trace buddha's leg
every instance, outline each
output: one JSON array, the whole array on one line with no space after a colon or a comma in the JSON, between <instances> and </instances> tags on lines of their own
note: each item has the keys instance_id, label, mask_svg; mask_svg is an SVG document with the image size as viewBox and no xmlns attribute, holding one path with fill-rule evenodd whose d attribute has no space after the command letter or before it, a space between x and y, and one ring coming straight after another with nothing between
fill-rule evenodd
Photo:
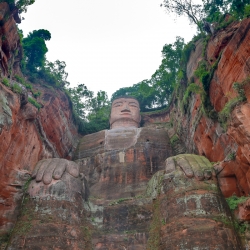
<instances>
[{"instance_id":1,"label":"buddha's leg","mask_svg":"<svg viewBox=\"0 0 250 250\"><path fill-rule=\"evenodd\" d=\"M157 172L150 182L152 193L154 197L153 205L154 209L147 249L168 249L175 250L183 249L187 250L191 249L204 250L216 249L220 250L241 249L236 233L234 230L231 214L226 202L218 187L216 177L206 178L206 171L212 168L208 160L204 157L192 155L182 155L170 158L167 161L166 171ZM190 173L188 178L184 173L186 169Z\"/></svg>"},{"instance_id":2,"label":"buddha's leg","mask_svg":"<svg viewBox=\"0 0 250 250\"><path fill-rule=\"evenodd\" d=\"M11 237L10 243L7 249L41 249L45 250L58 249L91 249L91 241L89 228L85 220L85 212L83 206L83 202L84 190L82 180L71 175L65 171L59 180L52 180L50 184L46 185L41 181L32 180L23 201L21 214L17 222ZM62 161L57 161L55 159L53 164L57 165L62 163Z\"/></svg>"}]
</instances>

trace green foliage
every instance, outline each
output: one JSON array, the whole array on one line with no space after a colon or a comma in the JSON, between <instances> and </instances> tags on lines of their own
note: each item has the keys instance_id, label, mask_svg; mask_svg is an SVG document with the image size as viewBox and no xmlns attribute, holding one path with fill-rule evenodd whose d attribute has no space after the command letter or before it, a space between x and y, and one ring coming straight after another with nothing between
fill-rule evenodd
<instances>
[{"instance_id":1,"label":"green foliage","mask_svg":"<svg viewBox=\"0 0 250 250\"><path fill-rule=\"evenodd\" d=\"M39 91L35 92L33 94L35 98L39 97L41 94L41 92Z\"/></svg>"},{"instance_id":2,"label":"green foliage","mask_svg":"<svg viewBox=\"0 0 250 250\"><path fill-rule=\"evenodd\" d=\"M163 59L159 67L151 77L150 79L142 81L136 84L131 87L122 88L113 93L111 100L112 100L118 97L127 95L135 97L139 101L142 112L153 111L151 110L162 108L169 104L171 100L173 91L177 83L178 79L182 73L180 70L180 65L183 58L184 39L178 36L173 44L168 44L164 45L162 52Z\"/></svg>"},{"instance_id":3,"label":"green foliage","mask_svg":"<svg viewBox=\"0 0 250 250\"><path fill-rule=\"evenodd\" d=\"M162 6L164 6L167 13L173 13L177 15L178 17L184 15L186 15L191 23L192 23L196 24L199 30L202 31L201 22L205 15L205 12L204 14L202 3L192 0L164 0Z\"/></svg>"},{"instance_id":4,"label":"green foliage","mask_svg":"<svg viewBox=\"0 0 250 250\"><path fill-rule=\"evenodd\" d=\"M249 85L250 83L250 77L248 77L240 83L237 82L233 84L233 88L238 92L238 97L236 97L228 101L224 107L220 113L219 111L219 117L218 115L219 121L220 121L223 128L226 129L227 127L227 122L230 117L233 110L237 105L245 101L246 101L246 97L244 87L245 85Z\"/></svg>"},{"instance_id":5,"label":"green foliage","mask_svg":"<svg viewBox=\"0 0 250 250\"><path fill-rule=\"evenodd\" d=\"M104 129L108 129L109 127L109 120L111 109L111 104L105 91L98 91L96 97L91 98L90 101L89 106L88 108L89 112L86 118L87 118L88 122L86 124L86 132L89 133L93 133Z\"/></svg>"},{"instance_id":6,"label":"green foliage","mask_svg":"<svg viewBox=\"0 0 250 250\"><path fill-rule=\"evenodd\" d=\"M183 15L187 16L191 24L196 24L198 29L200 33L203 33L203 21L205 20L210 23L216 23L217 25L216 29L223 27L228 24L233 20L240 20L244 17L248 17L250 12L249 7L249 0L202 0L198 1L192 0L163 0L163 4L161 6L165 7L166 13L173 13L179 16ZM231 20L225 21L225 15L229 13L232 17Z\"/></svg>"},{"instance_id":7,"label":"green foliage","mask_svg":"<svg viewBox=\"0 0 250 250\"><path fill-rule=\"evenodd\" d=\"M27 8L28 6L33 4L36 1L34 0L16 0L18 1L14 0L0 0L0 2L6 2L10 5L11 9L15 7L15 5L18 9L19 14L20 13L27 12Z\"/></svg>"},{"instance_id":8,"label":"green foliage","mask_svg":"<svg viewBox=\"0 0 250 250\"><path fill-rule=\"evenodd\" d=\"M30 91L33 92L33 88L31 84L27 83L25 79L22 77L18 75L15 75L15 79L20 83L26 87L26 89L32 90Z\"/></svg>"},{"instance_id":9,"label":"green foliage","mask_svg":"<svg viewBox=\"0 0 250 250\"><path fill-rule=\"evenodd\" d=\"M233 152L228 155L228 159L232 161L235 160L236 156L236 154L237 153Z\"/></svg>"},{"instance_id":10,"label":"green foliage","mask_svg":"<svg viewBox=\"0 0 250 250\"><path fill-rule=\"evenodd\" d=\"M76 113L81 119L85 119L86 117L86 112L88 108L90 100L93 96L93 92L89 90L88 90L87 86L83 84L80 84L76 87L67 89L68 93L71 98L72 104L73 104L73 108Z\"/></svg>"},{"instance_id":11,"label":"green foliage","mask_svg":"<svg viewBox=\"0 0 250 250\"><path fill-rule=\"evenodd\" d=\"M9 80L7 78L3 78L2 82L5 86L10 87Z\"/></svg>"},{"instance_id":12,"label":"green foliage","mask_svg":"<svg viewBox=\"0 0 250 250\"><path fill-rule=\"evenodd\" d=\"M205 92L208 93L209 89L210 79L209 80L210 76L210 73L207 68L208 67L206 61L205 62L204 60L199 63L199 66L194 73L194 75L198 77L203 86Z\"/></svg>"},{"instance_id":13,"label":"green foliage","mask_svg":"<svg viewBox=\"0 0 250 250\"><path fill-rule=\"evenodd\" d=\"M22 93L22 89L18 84L14 83L12 86L13 93L14 92L19 94Z\"/></svg>"},{"instance_id":14,"label":"green foliage","mask_svg":"<svg viewBox=\"0 0 250 250\"><path fill-rule=\"evenodd\" d=\"M45 82L58 88L62 88L70 84L67 81L68 74L65 70L67 64L63 61L57 60L54 62L50 62L46 60L46 54L48 50L45 41L51 40L51 35L49 31L42 29L38 30L35 30L29 33L27 37L22 40L24 54L24 58L21 64L23 73L27 75L30 81L35 83L38 82L43 84ZM24 84L23 79L17 75L16 79L17 79Z\"/></svg>"},{"instance_id":15,"label":"green foliage","mask_svg":"<svg viewBox=\"0 0 250 250\"><path fill-rule=\"evenodd\" d=\"M182 70L186 70L186 65L189 59L190 55L193 50L195 50L195 41L198 39L200 39L200 36L196 37L194 37L189 43L185 45L182 51L180 65L181 63ZM184 77L182 75L182 77L180 79Z\"/></svg>"},{"instance_id":16,"label":"green foliage","mask_svg":"<svg viewBox=\"0 0 250 250\"><path fill-rule=\"evenodd\" d=\"M132 198L128 197L130 198L121 198L117 200L115 200L107 205L111 206L116 205L129 200L132 200Z\"/></svg>"},{"instance_id":17,"label":"green foliage","mask_svg":"<svg viewBox=\"0 0 250 250\"><path fill-rule=\"evenodd\" d=\"M244 203L247 199L248 201L249 197L245 197L245 196L238 197L235 195L232 196L228 198L226 198L227 204L228 202L229 207L231 210L235 210L238 206L239 204Z\"/></svg>"},{"instance_id":18,"label":"green foliage","mask_svg":"<svg viewBox=\"0 0 250 250\"><path fill-rule=\"evenodd\" d=\"M241 235L245 233L246 229L250 228L249 227L249 225L245 223L240 222L238 223L234 223L235 229L240 233L238 234L242 234Z\"/></svg>"},{"instance_id":19,"label":"green foliage","mask_svg":"<svg viewBox=\"0 0 250 250\"><path fill-rule=\"evenodd\" d=\"M248 77L240 83L237 82L233 84L233 88L238 92L238 97L236 97L228 101L224 107L220 113L219 111L219 120L221 123L223 128L226 129L227 127L227 122L230 117L233 110L237 105L245 101L246 101L246 97L245 93L244 86L250 84L250 78Z\"/></svg>"},{"instance_id":20,"label":"green foliage","mask_svg":"<svg viewBox=\"0 0 250 250\"><path fill-rule=\"evenodd\" d=\"M179 141L179 139L178 135L175 134L170 138L170 142L171 146L174 146L177 141Z\"/></svg>"},{"instance_id":21,"label":"green foliage","mask_svg":"<svg viewBox=\"0 0 250 250\"><path fill-rule=\"evenodd\" d=\"M68 74L65 70L66 66L66 62L57 60L53 63L46 60L44 66L38 71L36 77L35 75L35 79L37 78L44 79L42 80L56 87L61 88L66 86L70 84L67 81Z\"/></svg>"},{"instance_id":22,"label":"green foliage","mask_svg":"<svg viewBox=\"0 0 250 250\"><path fill-rule=\"evenodd\" d=\"M22 40L26 67L30 72L37 72L40 68L44 66L45 62L45 54L46 54L48 50L46 44L45 45L45 40L50 40L51 36L50 32L46 30L42 29L38 30L34 30L34 31L29 33L27 37Z\"/></svg>"},{"instance_id":23,"label":"green foliage","mask_svg":"<svg viewBox=\"0 0 250 250\"><path fill-rule=\"evenodd\" d=\"M34 99L30 97L28 97L28 102L29 102L34 106L37 108L38 108L38 110L43 106L40 104Z\"/></svg>"},{"instance_id":24,"label":"green foliage","mask_svg":"<svg viewBox=\"0 0 250 250\"><path fill-rule=\"evenodd\" d=\"M245 85L250 85L250 77L247 77L246 79L241 82L240 83L236 82L233 84L233 88L238 92L238 94L242 101L246 101L246 96L244 88Z\"/></svg>"},{"instance_id":25,"label":"green foliage","mask_svg":"<svg viewBox=\"0 0 250 250\"><path fill-rule=\"evenodd\" d=\"M250 4L247 4L244 9L244 16L245 18L250 17Z\"/></svg>"},{"instance_id":26,"label":"green foliage","mask_svg":"<svg viewBox=\"0 0 250 250\"><path fill-rule=\"evenodd\" d=\"M235 97L237 98L234 98L227 102L223 109L219 112L219 120L221 123L224 129L226 129L226 124L231 114L231 113L236 106L241 102L242 102L242 99L239 97Z\"/></svg>"},{"instance_id":27,"label":"green foliage","mask_svg":"<svg viewBox=\"0 0 250 250\"><path fill-rule=\"evenodd\" d=\"M238 19L242 19L244 16L245 7L248 5L249 5L249 0L227 0L228 4L229 2L230 8L230 13L236 17Z\"/></svg>"},{"instance_id":28,"label":"green foliage","mask_svg":"<svg viewBox=\"0 0 250 250\"><path fill-rule=\"evenodd\" d=\"M234 21L237 20L234 16L231 16L227 19L226 20L224 16L223 15L223 20L222 18L216 27L216 30L220 30L225 28L229 25Z\"/></svg>"},{"instance_id":29,"label":"green foliage","mask_svg":"<svg viewBox=\"0 0 250 250\"><path fill-rule=\"evenodd\" d=\"M191 93L197 93L195 94L202 93L202 90L200 86L194 83L190 83L192 84L189 84L185 92L183 97L183 101L182 101L184 108L188 103L188 101Z\"/></svg>"},{"instance_id":30,"label":"green foliage","mask_svg":"<svg viewBox=\"0 0 250 250\"><path fill-rule=\"evenodd\" d=\"M109 128L109 121L110 109L111 105L106 92L104 91L98 91L97 95L94 98L93 92L89 90L84 84L80 84L76 87L66 89L66 92L69 97L72 104L74 122L78 125L78 129L80 133L85 134L93 133L101 130Z\"/></svg>"},{"instance_id":31,"label":"green foliage","mask_svg":"<svg viewBox=\"0 0 250 250\"><path fill-rule=\"evenodd\" d=\"M26 84L25 79L18 75L15 75L15 79L19 82L24 85Z\"/></svg>"}]
</instances>

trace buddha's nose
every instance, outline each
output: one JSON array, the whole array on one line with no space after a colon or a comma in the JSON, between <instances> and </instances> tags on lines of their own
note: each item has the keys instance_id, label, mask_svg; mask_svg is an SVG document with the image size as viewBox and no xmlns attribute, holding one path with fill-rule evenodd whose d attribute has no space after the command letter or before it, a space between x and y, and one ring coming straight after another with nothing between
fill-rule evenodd
<instances>
[{"instance_id":1,"label":"buddha's nose","mask_svg":"<svg viewBox=\"0 0 250 250\"><path fill-rule=\"evenodd\" d=\"M130 112L130 109L127 103L126 102L122 110L120 111L123 112Z\"/></svg>"}]
</instances>

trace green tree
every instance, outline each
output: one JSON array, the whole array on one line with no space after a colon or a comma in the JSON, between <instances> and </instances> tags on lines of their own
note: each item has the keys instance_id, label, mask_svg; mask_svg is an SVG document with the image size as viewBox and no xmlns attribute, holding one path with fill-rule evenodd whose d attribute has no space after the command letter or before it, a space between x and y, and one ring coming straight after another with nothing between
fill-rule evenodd
<instances>
[{"instance_id":1,"label":"green tree","mask_svg":"<svg viewBox=\"0 0 250 250\"><path fill-rule=\"evenodd\" d=\"M46 58L45 55L46 54L48 50L46 45L45 40L50 40L51 36L50 32L46 30L42 29L40 30L34 30L33 32L29 33L27 37L23 39L22 44L23 42L24 55L24 59L26 66L27 69L32 72L36 72L41 68L44 66Z\"/></svg>"},{"instance_id":2,"label":"green tree","mask_svg":"<svg viewBox=\"0 0 250 250\"><path fill-rule=\"evenodd\" d=\"M73 108L77 115L80 119L85 119L86 117L86 113L90 106L90 101L93 96L93 92L89 90L85 84L79 84L79 85L73 88L68 88L67 90L70 96L72 102Z\"/></svg>"},{"instance_id":3,"label":"green tree","mask_svg":"<svg viewBox=\"0 0 250 250\"><path fill-rule=\"evenodd\" d=\"M116 91L112 96L112 100L120 96L128 95L135 97L139 101L142 112L152 110L152 109L165 107L170 101L174 88L177 82L178 74L183 56L183 51L185 44L183 38L177 37L175 42L172 44L168 44L164 45L162 52L163 59L159 67L151 77L150 79L142 81L136 84L131 87L122 88Z\"/></svg>"},{"instance_id":4,"label":"green tree","mask_svg":"<svg viewBox=\"0 0 250 250\"><path fill-rule=\"evenodd\" d=\"M12 7L16 6L18 8L18 12L20 13L27 12L27 8L28 6L33 4L36 1L34 0L16 0L18 1L14 0L0 0L0 2L7 2L11 7L14 6Z\"/></svg>"},{"instance_id":5,"label":"green tree","mask_svg":"<svg viewBox=\"0 0 250 250\"><path fill-rule=\"evenodd\" d=\"M68 74L65 70L66 66L66 62L57 60L53 63L46 60L44 65L38 72L39 77L43 79L43 80L52 85L61 88L59 87L64 87L69 85L69 83L67 80Z\"/></svg>"},{"instance_id":6,"label":"green tree","mask_svg":"<svg viewBox=\"0 0 250 250\"><path fill-rule=\"evenodd\" d=\"M238 18L242 19L244 16L244 11L246 6L250 4L250 1L248 0L228 0L227 2L229 3L231 12L236 18Z\"/></svg>"},{"instance_id":7,"label":"green tree","mask_svg":"<svg viewBox=\"0 0 250 250\"><path fill-rule=\"evenodd\" d=\"M96 97L91 98L89 104L89 112L86 118L88 122L85 125L87 134L88 133L93 133L104 129L108 129L109 127L109 120L111 108L111 104L106 92L101 90L97 93Z\"/></svg>"},{"instance_id":8,"label":"green tree","mask_svg":"<svg viewBox=\"0 0 250 250\"><path fill-rule=\"evenodd\" d=\"M155 101L155 91L153 87L151 86L150 85L150 81L148 80L143 80L143 81L133 85L134 86L130 87L121 88L112 94L111 100L113 100L118 97L125 96L131 96L135 98L139 101L140 105L141 111L145 111L149 109L153 108Z\"/></svg>"},{"instance_id":9,"label":"green tree","mask_svg":"<svg viewBox=\"0 0 250 250\"><path fill-rule=\"evenodd\" d=\"M167 13L173 13L177 15L178 16L186 15L191 23L195 23L200 31L202 32L202 27L201 22L204 17L204 13L203 8L202 1L198 2L193 0L164 0L161 6L165 7Z\"/></svg>"},{"instance_id":10,"label":"green tree","mask_svg":"<svg viewBox=\"0 0 250 250\"><path fill-rule=\"evenodd\" d=\"M110 100L109 100L106 92L100 90L95 97L92 91L88 90L85 84L80 84L76 87L66 89L66 91L69 95L72 103L73 109L73 113L75 116L75 120L78 124L80 128L79 131L80 133L85 134L93 133L101 130L109 128L110 104Z\"/></svg>"},{"instance_id":11,"label":"green tree","mask_svg":"<svg viewBox=\"0 0 250 250\"><path fill-rule=\"evenodd\" d=\"M161 64L154 74L152 76L150 82L155 91L155 99L156 97L155 104L157 106L163 106L168 104L171 98L174 87L176 85L177 81L178 72L180 68L183 51L185 44L184 39L180 37L176 37L176 41L172 44L168 44L164 45L162 52L163 59Z\"/></svg>"}]
</instances>

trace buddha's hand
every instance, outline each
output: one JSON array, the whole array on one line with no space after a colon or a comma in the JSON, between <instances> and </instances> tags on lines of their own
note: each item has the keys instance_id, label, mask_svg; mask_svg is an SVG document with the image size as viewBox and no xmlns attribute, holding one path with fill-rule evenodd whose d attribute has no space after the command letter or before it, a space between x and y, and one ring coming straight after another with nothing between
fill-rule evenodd
<instances>
[{"instance_id":1,"label":"buddha's hand","mask_svg":"<svg viewBox=\"0 0 250 250\"><path fill-rule=\"evenodd\" d=\"M67 159L51 158L53 159L48 159L39 161L35 167L35 168L32 174L32 178L36 180L36 182L41 182L42 180L45 185L51 184L52 180L52 179L57 180L61 179L64 173L67 173L76 178L79 177L79 165L74 162L66 160Z\"/></svg>"},{"instance_id":2,"label":"buddha's hand","mask_svg":"<svg viewBox=\"0 0 250 250\"><path fill-rule=\"evenodd\" d=\"M205 180L211 179L213 174L213 167L209 160L203 156L196 155L192 154L183 154L167 158L166 163L166 169L165 167L166 174L169 174L176 171L180 171L180 170L189 178L193 178L193 177L200 181Z\"/></svg>"}]
</instances>

